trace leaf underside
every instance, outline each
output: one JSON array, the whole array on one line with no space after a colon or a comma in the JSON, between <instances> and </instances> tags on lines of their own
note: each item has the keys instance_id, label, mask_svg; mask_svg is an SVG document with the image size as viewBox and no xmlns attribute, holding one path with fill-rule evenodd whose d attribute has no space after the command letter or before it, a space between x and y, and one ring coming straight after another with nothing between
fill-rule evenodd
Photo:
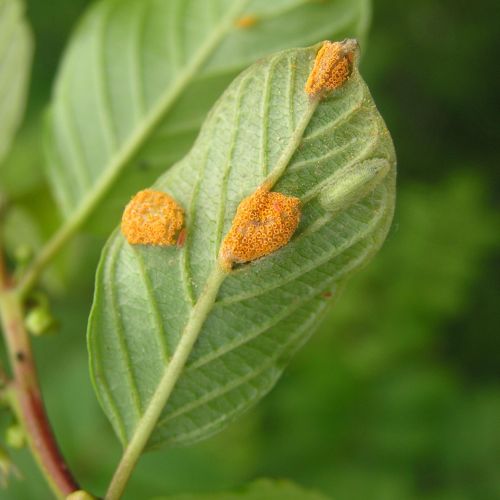
<instances>
[{"instance_id":1,"label":"leaf underside","mask_svg":"<svg viewBox=\"0 0 500 500\"><path fill-rule=\"evenodd\" d=\"M124 204L133 193L152 182L190 149L209 108L238 73L259 58L282 49L308 45L326 38L363 37L369 15L368 0L331 0L323 2L304 0L279 0L271 2L262 0L106 0L97 3L84 18L70 44L59 73L47 122L46 145L49 180L63 214L68 218L94 201L96 190L108 193L96 217L92 217L89 227L108 232L115 223ZM238 26L236 21L250 17L255 20L254 25Z\"/></svg>"},{"instance_id":2,"label":"leaf underside","mask_svg":"<svg viewBox=\"0 0 500 500\"><path fill-rule=\"evenodd\" d=\"M32 51L32 44L31 33L24 17L24 6L22 2L17 0L0 0L0 162L7 152L22 117L25 106L25 102Z\"/></svg>"},{"instance_id":3,"label":"leaf underside","mask_svg":"<svg viewBox=\"0 0 500 500\"><path fill-rule=\"evenodd\" d=\"M212 109L190 153L154 185L174 196L186 210L188 234L184 248L130 246L117 230L104 249L98 272L95 297L89 325L89 344L91 372L99 399L124 446L130 440L175 352L179 338L215 264L221 240L227 232L240 200L254 191L279 162L283 152L293 146L293 155L273 190L302 198L302 220L292 240L283 249L231 272L224 281L202 327L198 339L149 440L148 449L192 443L215 433L270 391L293 353L308 339L328 305L328 299L351 272L362 266L378 249L386 236L393 215L395 191L395 156L390 136L356 68L345 85L320 102L311 117L311 101L303 89L318 47L280 52L253 65L235 80ZM369 162L387 162L389 173L352 205L331 212L320 203L332 188L332 177L342 169L349 173ZM309 113L310 118L302 134L296 135Z\"/></svg>"}]
</instances>

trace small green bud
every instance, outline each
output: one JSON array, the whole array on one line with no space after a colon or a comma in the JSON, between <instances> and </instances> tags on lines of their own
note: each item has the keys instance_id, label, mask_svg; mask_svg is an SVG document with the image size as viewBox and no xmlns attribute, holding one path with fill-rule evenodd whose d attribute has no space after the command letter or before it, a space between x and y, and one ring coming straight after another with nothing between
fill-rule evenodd
<instances>
[{"instance_id":1,"label":"small green bud","mask_svg":"<svg viewBox=\"0 0 500 500\"><path fill-rule=\"evenodd\" d=\"M26 440L24 431L20 425L16 423L17 424L13 424L7 428L5 436L5 440L8 446L17 449L23 448L26 444Z\"/></svg>"},{"instance_id":2,"label":"small green bud","mask_svg":"<svg viewBox=\"0 0 500 500\"><path fill-rule=\"evenodd\" d=\"M32 261L33 255L33 250L31 246L27 244L21 244L15 248L14 254L14 258L17 263L20 267L24 267Z\"/></svg>"},{"instance_id":3,"label":"small green bud","mask_svg":"<svg viewBox=\"0 0 500 500\"><path fill-rule=\"evenodd\" d=\"M40 336L49 332L54 329L56 322L47 306L43 305L39 305L29 311L25 318L25 326L29 332L36 336Z\"/></svg>"}]
</instances>

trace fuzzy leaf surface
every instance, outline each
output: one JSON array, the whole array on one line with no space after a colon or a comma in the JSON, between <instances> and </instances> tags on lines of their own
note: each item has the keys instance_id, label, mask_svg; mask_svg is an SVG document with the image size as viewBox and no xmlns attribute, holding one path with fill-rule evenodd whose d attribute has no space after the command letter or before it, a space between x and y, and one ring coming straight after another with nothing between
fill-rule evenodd
<instances>
[{"instance_id":1,"label":"fuzzy leaf surface","mask_svg":"<svg viewBox=\"0 0 500 500\"><path fill-rule=\"evenodd\" d=\"M141 428L144 415L154 400L161 380L168 375L171 361L178 353L194 309L211 293L215 298L202 322L197 340L167 402L150 437L148 448L189 444L216 433L252 405L272 388L292 355L307 340L346 277L366 263L382 244L392 220L395 194L395 156L391 138L356 67L346 84L316 105L303 91L318 46L280 52L255 64L236 78L212 109L190 153L157 181L155 188L171 194L186 210L187 239L183 247L130 246L118 230L110 239L101 258L89 328L90 367L99 400L125 446ZM220 242L229 229L239 203L277 169L284 169L273 190L302 199L302 219L290 243L276 252L230 272L217 289L212 291L209 278L216 268ZM342 206L332 200L332 192L344 200ZM381 171L380 165L385 166L385 176L370 174ZM336 182L340 179L344 188L340 194ZM350 185L353 191L344 196Z\"/></svg>"},{"instance_id":2,"label":"fuzzy leaf surface","mask_svg":"<svg viewBox=\"0 0 500 500\"><path fill-rule=\"evenodd\" d=\"M236 75L259 58L281 49L313 44L326 38L363 37L369 18L369 0L332 0L321 2L305 0L278 0L272 2L261 0L104 0L91 7L72 38L58 75L47 124L46 145L49 181L64 216L70 218L83 209L91 220L89 227L108 232L116 222L125 202L138 189L151 183L189 150L209 109ZM100 207L98 216L89 217Z\"/></svg>"}]
</instances>

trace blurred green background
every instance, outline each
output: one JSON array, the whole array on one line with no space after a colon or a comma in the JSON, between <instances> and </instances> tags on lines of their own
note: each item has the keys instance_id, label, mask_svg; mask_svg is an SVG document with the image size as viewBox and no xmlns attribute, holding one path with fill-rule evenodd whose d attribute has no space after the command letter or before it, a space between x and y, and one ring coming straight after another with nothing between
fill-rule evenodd
<instances>
[{"instance_id":1,"label":"blurred green background","mask_svg":"<svg viewBox=\"0 0 500 500\"><path fill-rule=\"evenodd\" d=\"M398 155L399 179L397 211L390 236L374 262L352 281L313 339L297 356L276 388L251 412L219 436L195 447L145 455L134 475L126 499L187 491L215 491L237 486L259 477L289 478L338 500L475 499L500 499L500 336L498 332L499 232L498 195L500 80L493 70L500 45L497 0L461 1L452 0L407 2L376 0L362 71L393 136ZM58 335L34 341L47 407L65 456L85 487L102 494L119 456L119 446L94 397L87 371L85 332L100 241L94 236L82 235L62 257L47 283L55 295L54 312L61 326ZM57 224L53 205L43 180L40 124L61 52L74 24L89 3L83 0L28 1L28 15L35 31L36 49L27 117L1 178L21 206L10 222L20 240L46 238L28 225L34 213L48 235ZM50 494L26 450L12 452L25 480L12 481L8 490L0 490L0 499L46 499Z\"/></svg>"}]
</instances>

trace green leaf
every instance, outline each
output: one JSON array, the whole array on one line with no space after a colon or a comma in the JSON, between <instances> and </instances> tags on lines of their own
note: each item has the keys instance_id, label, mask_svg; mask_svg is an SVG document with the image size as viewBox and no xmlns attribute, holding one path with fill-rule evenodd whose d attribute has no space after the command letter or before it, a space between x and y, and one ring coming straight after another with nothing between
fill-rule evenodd
<instances>
[{"instance_id":1,"label":"green leaf","mask_svg":"<svg viewBox=\"0 0 500 500\"><path fill-rule=\"evenodd\" d=\"M291 482L286 480L280 480L260 479L239 490L230 492L223 492L212 494L184 494L165 497L158 497L153 500L328 500L326 496L317 492L306 490Z\"/></svg>"},{"instance_id":2,"label":"green leaf","mask_svg":"<svg viewBox=\"0 0 500 500\"><path fill-rule=\"evenodd\" d=\"M239 72L259 58L278 50L312 44L326 38L362 37L368 24L370 0L334 0L319 2L304 0L170 0L166 2L151 0L105 0L93 6L83 20L72 40L59 72L49 115L47 133L48 172L52 188L64 215L68 218L83 214L82 221L88 217L100 206L99 215L92 219L92 227L109 231L127 199L140 188L150 184L172 164L183 156L191 146L208 111L224 89ZM254 25L238 28L237 21L249 16L256 21Z\"/></svg>"},{"instance_id":3,"label":"green leaf","mask_svg":"<svg viewBox=\"0 0 500 500\"><path fill-rule=\"evenodd\" d=\"M24 111L32 52L32 42L31 33L24 17L24 3L19 0L0 0L0 141L0 161L2 160L9 148L14 135L20 123Z\"/></svg>"},{"instance_id":4,"label":"green leaf","mask_svg":"<svg viewBox=\"0 0 500 500\"><path fill-rule=\"evenodd\" d=\"M210 113L191 152L156 183L156 188L172 194L186 210L188 235L184 247L130 246L118 231L109 240L101 257L89 327L90 368L98 397L123 444L134 447L148 440L148 448L187 444L214 434L270 391L293 353L307 340L328 305L327 292L337 293L340 285L350 273L362 266L381 246L390 225L394 208L395 157L391 138L356 67L347 83L321 102L308 98L303 89L318 47L284 51L254 64L231 84ZM239 202L254 191L269 176L278 179L273 190L302 198L302 220L292 240L281 250L227 274L219 269L217 257L222 237L227 233ZM365 172L372 191L362 188L357 171ZM340 193L331 179L341 179L345 191L353 190L348 197ZM336 192L346 203L340 208L328 193ZM345 173L355 176L350 184Z\"/></svg>"}]
</instances>

